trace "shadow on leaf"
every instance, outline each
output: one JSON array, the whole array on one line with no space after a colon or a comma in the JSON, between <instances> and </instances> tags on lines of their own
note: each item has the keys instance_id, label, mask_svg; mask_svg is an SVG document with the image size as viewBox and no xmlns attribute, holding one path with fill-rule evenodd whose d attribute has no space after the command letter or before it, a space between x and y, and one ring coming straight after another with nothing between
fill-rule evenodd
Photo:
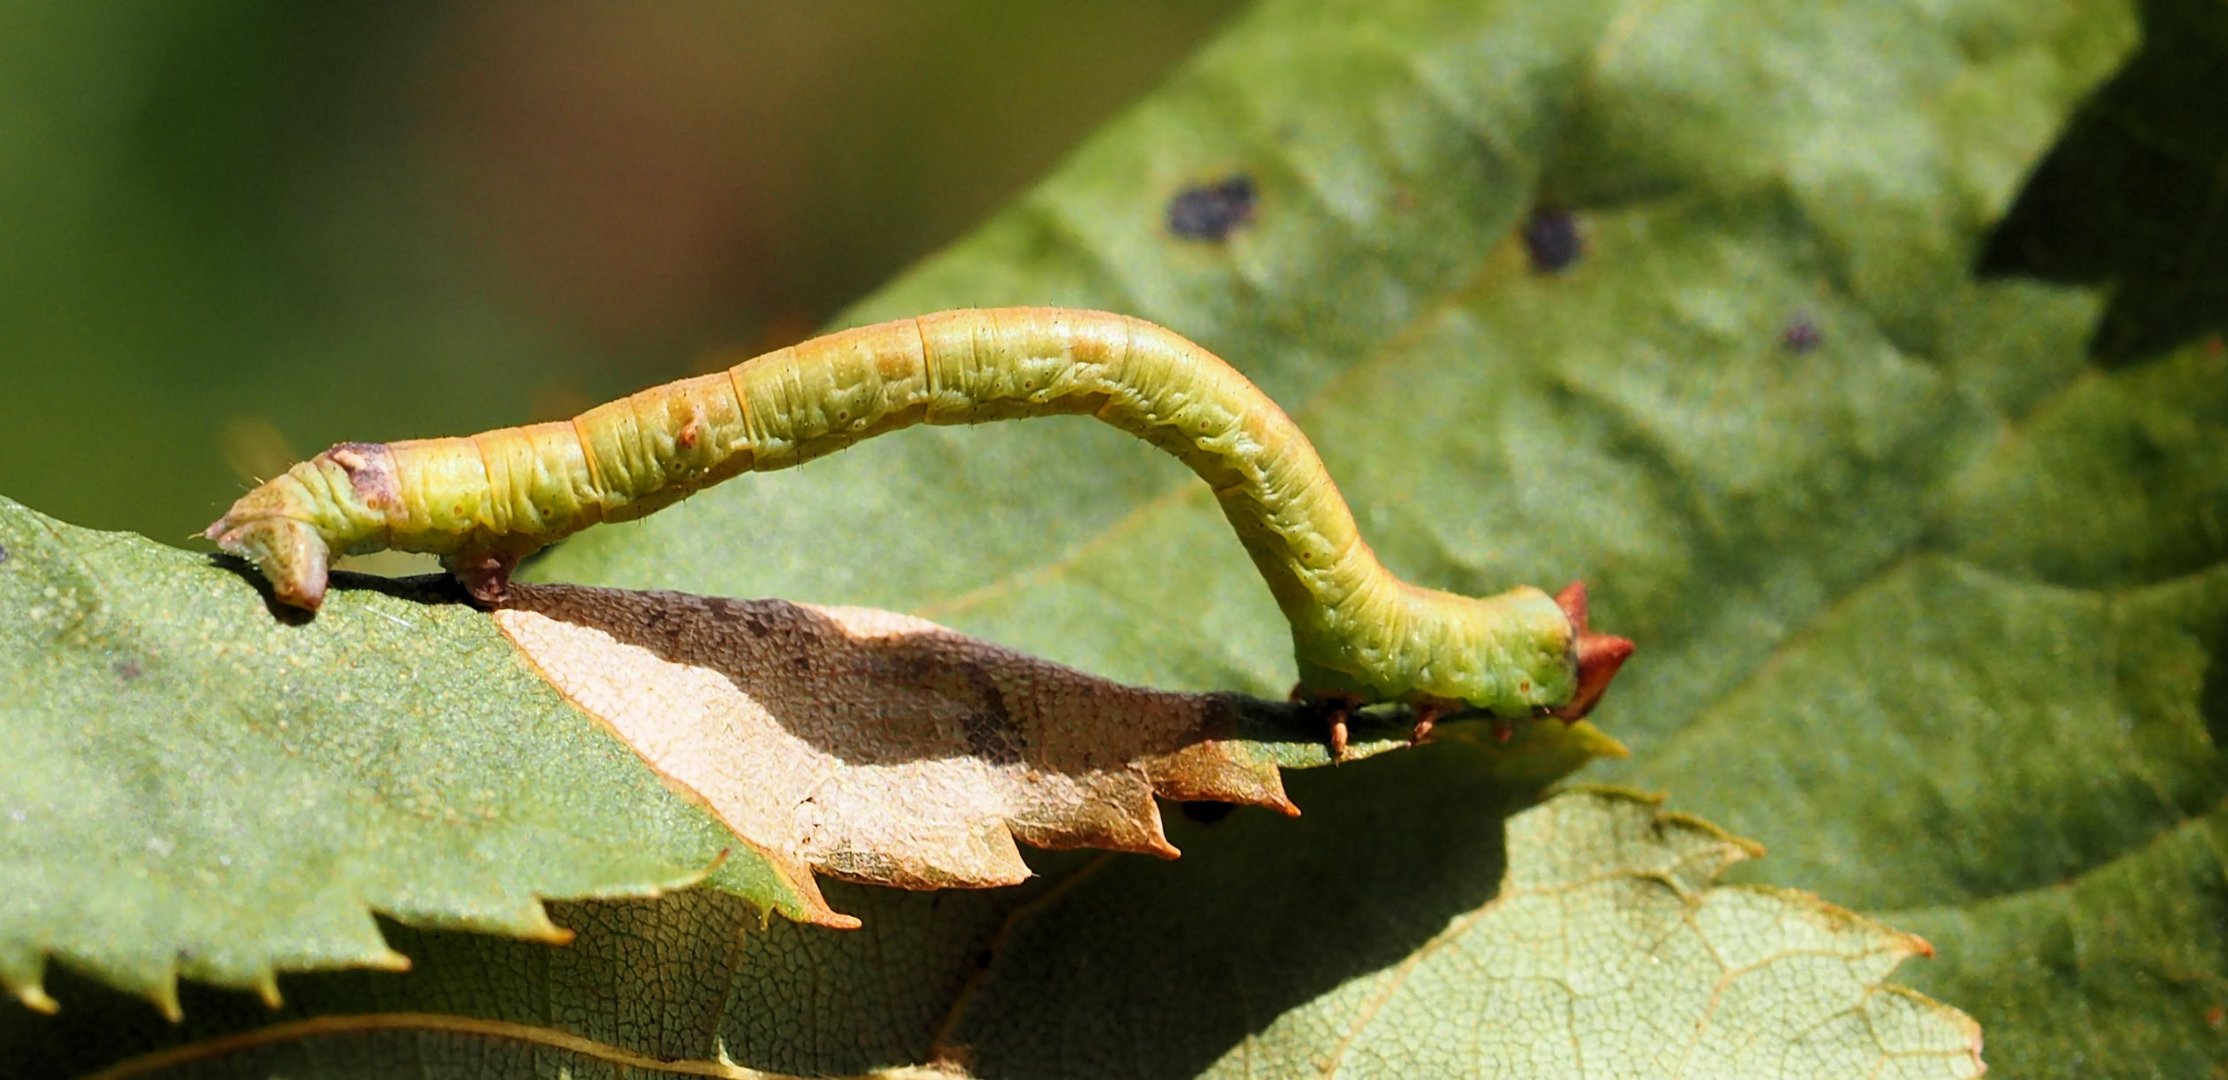
<instances>
[{"instance_id":1,"label":"shadow on leaf","mask_svg":"<svg viewBox=\"0 0 2228 1080\"><path fill-rule=\"evenodd\" d=\"M2228 330L2228 207L2221 180L2228 168L2228 84L2219 75L2228 58L2228 9L2207 0L2148 0L2142 7L2144 43L2140 52L2085 105L2032 175L1985 248L1978 269L1985 275L2026 275L2054 281L2106 283L2113 291L2110 304L2090 343L2091 353L2110 364L2124 364L2166 351L2209 332Z\"/></svg>"},{"instance_id":2,"label":"shadow on leaf","mask_svg":"<svg viewBox=\"0 0 2228 1080\"><path fill-rule=\"evenodd\" d=\"M1155 797L1298 810L1284 795L1279 767L1327 763L1320 719L1303 707L1233 695L1168 692L1117 684L903 615L874 610L563 586L521 586L494 619L551 683L752 845L773 858L846 880L919 889L1010 885L1030 876L1015 842L1049 849L1092 848L1175 857ZM1524 740L1563 746L1562 770L1615 746L1588 727L1554 738ZM1364 754L1394 748L1395 721L1380 716L1359 741Z\"/></svg>"}]
</instances>

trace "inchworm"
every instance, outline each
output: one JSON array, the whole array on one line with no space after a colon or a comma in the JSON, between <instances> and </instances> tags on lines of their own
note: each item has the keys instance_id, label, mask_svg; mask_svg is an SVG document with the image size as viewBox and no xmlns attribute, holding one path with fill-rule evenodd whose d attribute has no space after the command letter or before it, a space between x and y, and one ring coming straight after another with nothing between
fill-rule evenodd
<instances>
[{"instance_id":1,"label":"inchworm","mask_svg":"<svg viewBox=\"0 0 2228 1080\"><path fill-rule=\"evenodd\" d=\"M1343 708L1392 701L1416 707L1420 734L1438 714L1471 707L1505 718L1550 714L1574 719L1592 708L1632 648L1627 640L1588 631L1582 585L1554 597L1530 586L1479 599L1409 585L1379 563L1306 437L1276 404L1220 358L1165 328L1118 314L1050 307L950 311L839 332L748 360L726 371L648 389L573 418L459 438L339 444L249 492L205 533L224 550L256 562L284 603L314 610L326 590L328 554L393 549L435 553L479 600L498 602L519 558L593 523L637 518L738 473L786 468L898 428L1062 414L1092 415L1171 453L1204 479L1291 623L1299 675L1296 694L1332 705L1334 743L1343 745Z\"/></svg>"}]
</instances>

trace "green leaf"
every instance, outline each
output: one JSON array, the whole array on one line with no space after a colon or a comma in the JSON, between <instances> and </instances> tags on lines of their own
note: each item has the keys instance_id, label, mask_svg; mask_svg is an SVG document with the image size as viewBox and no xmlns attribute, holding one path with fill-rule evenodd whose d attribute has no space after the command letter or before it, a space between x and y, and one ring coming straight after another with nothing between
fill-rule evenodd
<instances>
[{"instance_id":1,"label":"green leaf","mask_svg":"<svg viewBox=\"0 0 2228 1080\"><path fill-rule=\"evenodd\" d=\"M133 536L70 528L0 498L0 723L10 750L0 770L0 984L34 1007L53 1008L40 982L47 955L178 1014L177 977L254 990L275 1001L277 970L409 965L381 939L372 911L410 922L564 941L537 898L649 895L714 876L723 887L801 918L825 910L811 884L745 852L714 819L668 791L657 776L548 687L483 616L442 589L359 590L312 621L280 618L240 573Z\"/></svg>"},{"instance_id":2,"label":"green leaf","mask_svg":"<svg viewBox=\"0 0 2228 1080\"><path fill-rule=\"evenodd\" d=\"M1598 718L1637 754L1600 774L1654 786L1773 850L1736 878L1812 889L1932 940L1940 955L1898 975L1971 1011L2010 1073L2198 1074L2228 1051L2218 1016L2228 958L2220 682L2223 357L2203 345L2106 369L2084 352L2104 302L2094 291L1974 275L1989 232L2076 108L2135 48L2130 5L1979 0L1902 7L1723 1L1694 4L1267 4L983 231L861 306L849 322L968 304L1059 302L1130 310L1199 338L1260 382L1310 430L1387 561L1414 581L1470 591L1586 577L1601 626L1642 646ZM830 890L868 928L844 935L781 923L738 937L739 906L709 893L567 909L590 931L568 952L479 937L397 932L419 971L290 978L286 1021L324 1014L467 1017L555 1032L635 1055L826 1074L956 1057L987 1074L1170 1073L1333 1058L1351 1072L1485 1071L1472 1047L1569 1046L1558 1015L1506 1008L1496 970L1458 957L1496 918L1524 835L1576 842L1597 829L1530 831L1528 784L1491 782L1489 761L1453 746L1295 778L1299 823L1242 813L1213 828L1171 824L1181 863L1069 855L1038 859L1040 885L974 894ZM1159 686L1276 693L1291 679L1282 624L1196 481L1145 448L1084 421L899 434L794 472L742 479L640 523L586 534L536 567L542 579L903 607L1098 673ZM1895 1023L1788 1028L1829 993L1873 988L1909 941L1784 892L1698 889L1706 873L1656 886L1710 908L1721 897L1762 898L1735 918L1749 941L1785 941L1789 926L1877 947L1861 970L1836 946L1782 983L1788 1005L1755 1013L1761 1076L1963 1042L1888 1037ZM130 1049L182 1043L272 1022L261 1010L198 994L178 1032L88 1009L61 1016ZM264 1026L290 1062L409 1059L431 1070L487 1047L418 1026L340 1051ZM1218 241L1170 235L1169 200L1242 174L1259 194L1251 216ZM1698 1033L1677 992L1601 1022L1632 1056ZM1670 942L1605 934L1542 938L1572 947L1556 986ZM1581 257L1551 274L1524 250L1564 221L1572 213ZM1883 1021L1952 1022L1885 987L1858 998ZM1681 824L1663 842L1728 858L1719 833ZM1896 1057L1896 1067L1954 1073L1969 1057ZM1687 954L1686 975L1713 984L1729 966ZM1635 903L1601 926L1654 926ZM1396 1008L1359 1019L1372 989Z\"/></svg>"},{"instance_id":3,"label":"green leaf","mask_svg":"<svg viewBox=\"0 0 2228 1080\"><path fill-rule=\"evenodd\" d=\"M1335 807L1293 823L1261 814L1178 831L1188 857L1174 864L1111 856L1058 860L1044 881L1019 891L865 896L867 930L840 935L779 922L761 933L741 906L700 890L658 902L568 906L583 936L561 952L482 936L398 934L404 948L440 959L404 979L358 973L289 980L291 1009L243 1043L194 1042L146 1067L198 1065L213 1075L297 1075L346 1063L405 1062L429 1075L664 1075L663 1068L715 1070L722 1059L825 1075L927 1057L929 1041L982 1076L1385 1075L1975 1076L1978 1031L1955 1011L1880 983L1887 970L1925 944L1799 893L1711 886L1716 872L1754 847L1626 792L1569 793L1510 818L1511 803L1475 789L1481 755L1457 749L1293 777L1303 802ZM537 986L485 978L487 972L535 972ZM101 1021L70 1011L58 1019L90 1031Z\"/></svg>"},{"instance_id":4,"label":"green leaf","mask_svg":"<svg viewBox=\"0 0 2228 1080\"><path fill-rule=\"evenodd\" d=\"M1079 1054L1126 1052L1139 1075L1449 1075L1952 1076L1980 1074L1978 1027L1950 1008L1883 983L1888 972L1927 944L1794 891L1711 887L1720 870L1761 851L1690 817L1659 814L1654 800L1608 789L1565 794L1513 816L1465 797L1452 769L1401 775L1387 769L1359 784L1361 794L1422 804L1376 824L1449 829L1460 850L1333 822L1302 837L1305 858L1277 857L1257 833L1250 848L1146 880L1127 874L1014 928L975 998L964 997L949 1043L975 1046L987 1074L1063 1075ZM1170 913L1139 929L1180 955L1216 955L1212 974L1182 965L1100 966L1127 909ZM1309 925L1293 906L1322 918L1302 955L1292 955L1293 924ZM1196 898L1231 896L1266 889L1272 900L1206 905ZM1193 1018L1179 1028L1164 1024L1162 1010ZM1441 782L1435 798L1417 784Z\"/></svg>"},{"instance_id":5,"label":"green leaf","mask_svg":"<svg viewBox=\"0 0 2228 1080\"><path fill-rule=\"evenodd\" d=\"M344 577L315 619L265 602L245 572L131 537L67 527L0 499L0 599L22 615L0 639L0 700L16 752L0 770L9 824L0 856L0 981L30 1007L53 1011L41 974L49 957L179 1015L178 976L257 991L275 1007L279 972L355 966L407 969L409 958L384 946L370 916L565 942L571 935L543 914L540 897L643 896L704 881L766 911L833 928L857 925L823 901L812 873L919 888L1009 885L1029 876L1014 843L1174 855L1154 796L1297 810L1284 797L1279 769L1330 765L1320 715L1294 703L1127 688L888 613L526 584L492 617L461 603L442 579L372 587ZM1589 725L1544 723L1493 749L1493 768L1529 791L1618 746ZM1408 720L1374 713L1357 719L1355 757L1407 747Z\"/></svg>"},{"instance_id":6,"label":"green leaf","mask_svg":"<svg viewBox=\"0 0 2228 1080\"><path fill-rule=\"evenodd\" d=\"M1907 977L1974 1012L1999 1065L2024 1074L2065 1062L2210 1062L2223 1052L2223 863L2216 577L2223 550L2222 358L2204 345L2107 370L2086 353L2104 302L2096 292L1973 273L1991 231L2068 120L2136 46L2131 5L1973 2L1914 8L1736 4L1262 9L1154 102L1116 125L1005 216L852 313L851 322L963 304L1058 302L1126 309L1193 335L1263 384L1312 434L1387 561L1414 581L1461 590L1587 578L1601 626L1641 646L1598 719L1636 752L1599 774L1654 786L1775 852L1743 876L1809 888L1929 936L1942 953ZM626 532L587 535L537 568L542 577L887 604L1128 681L1272 691L1290 679L1280 627L1202 491L1159 457L1087 422L906 433L791 473L746 478ZM1160 226L1164 204L1187 184L1248 175L1261 193L1254 219L1219 245L1171 238ZM1560 274L1534 271L1519 234L1540 204L1574 212L1584 255Z\"/></svg>"}]
</instances>

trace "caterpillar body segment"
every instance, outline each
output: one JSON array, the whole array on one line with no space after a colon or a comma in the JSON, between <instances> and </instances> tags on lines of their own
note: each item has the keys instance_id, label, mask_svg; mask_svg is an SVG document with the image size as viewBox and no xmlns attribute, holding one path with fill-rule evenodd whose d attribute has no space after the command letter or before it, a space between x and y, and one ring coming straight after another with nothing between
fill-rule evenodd
<instances>
[{"instance_id":1,"label":"caterpillar body segment","mask_svg":"<svg viewBox=\"0 0 2228 1080\"><path fill-rule=\"evenodd\" d=\"M1292 626L1301 695L1333 704L1334 744L1344 727L1335 709L1358 703L1404 702L1419 710L1419 735L1440 712L1472 707L1510 718L1548 713L1575 718L1591 708L1632 645L1587 629L1584 592L1575 586L1557 598L1529 586L1481 599L1408 585L1387 571L1366 543L1311 444L1284 412L1227 363L1170 330L1118 314L1057 308L954 310L844 331L762 355L722 372L651 388L562 421L450 438L336 445L244 495L206 534L223 549L256 562L282 602L314 610L323 597L330 554L392 549L435 553L482 601L498 601L518 558L594 523L636 518L739 473L787 468L889 431L918 424L967 424L1057 414L1091 415L1172 454L1204 479Z\"/></svg>"}]
</instances>

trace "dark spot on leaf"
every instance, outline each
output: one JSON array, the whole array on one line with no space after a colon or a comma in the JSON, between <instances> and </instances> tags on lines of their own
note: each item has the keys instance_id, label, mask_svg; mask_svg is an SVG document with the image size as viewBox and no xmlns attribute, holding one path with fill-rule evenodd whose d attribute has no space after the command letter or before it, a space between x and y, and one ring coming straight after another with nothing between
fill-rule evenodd
<instances>
[{"instance_id":1,"label":"dark spot on leaf","mask_svg":"<svg viewBox=\"0 0 2228 1080\"><path fill-rule=\"evenodd\" d=\"M1798 355L1810 352L1823 342L1822 331L1806 313L1797 313L1783 326L1780 336L1780 343L1787 351Z\"/></svg>"},{"instance_id":2,"label":"dark spot on leaf","mask_svg":"<svg viewBox=\"0 0 2228 1080\"><path fill-rule=\"evenodd\" d=\"M1521 231L1533 270L1544 275L1559 272L1576 263L1584 254L1585 244L1576 216L1568 211L1546 206L1536 207Z\"/></svg>"},{"instance_id":3,"label":"dark spot on leaf","mask_svg":"<svg viewBox=\"0 0 2228 1080\"><path fill-rule=\"evenodd\" d=\"M1202 825L1210 825L1220 822L1229 816L1235 808L1234 804L1216 801L1195 801L1180 802L1180 810L1186 818Z\"/></svg>"},{"instance_id":4,"label":"dark spot on leaf","mask_svg":"<svg viewBox=\"0 0 2228 1080\"><path fill-rule=\"evenodd\" d=\"M979 665L950 656L932 646L915 645L881 651L870 662L882 679L915 685L941 698L948 717L957 721L958 731L970 756L996 764L1016 764L1026 757L1027 737L1014 717L997 680Z\"/></svg>"},{"instance_id":5,"label":"dark spot on leaf","mask_svg":"<svg viewBox=\"0 0 2228 1080\"><path fill-rule=\"evenodd\" d=\"M5 563L11 557L5 545L0 545L0 563Z\"/></svg>"},{"instance_id":6,"label":"dark spot on leaf","mask_svg":"<svg viewBox=\"0 0 2228 1080\"><path fill-rule=\"evenodd\" d=\"M1169 202L1166 214L1166 224L1169 231L1179 238L1223 242L1238 228L1253 221L1258 196L1255 184L1251 177L1241 173L1210 184L1188 187L1178 192Z\"/></svg>"},{"instance_id":7,"label":"dark spot on leaf","mask_svg":"<svg viewBox=\"0 0 2228 1080\"><path fill-rule=\"evenodd\" d=\"M116 662L113 667L115 673L121 681L128 683L133 682L140 678L143 673L141 666L136 660L127 659Z\"/></svg>"},{"instance_id":8,"label":"dark spot on leaf","mask_svg":"<svg viewBox=\"0 0 2228 1080\"><path fill-rule=\"evenodd\" d=\"M1011 715L1001 690L988 674L973 665L965 665L964 670L973 700L963 716L962 725L970 753L987 761L1002 764L1014 764L1022 760L1024 749L1020 733Z\"/></svg>"}]
</instances>

